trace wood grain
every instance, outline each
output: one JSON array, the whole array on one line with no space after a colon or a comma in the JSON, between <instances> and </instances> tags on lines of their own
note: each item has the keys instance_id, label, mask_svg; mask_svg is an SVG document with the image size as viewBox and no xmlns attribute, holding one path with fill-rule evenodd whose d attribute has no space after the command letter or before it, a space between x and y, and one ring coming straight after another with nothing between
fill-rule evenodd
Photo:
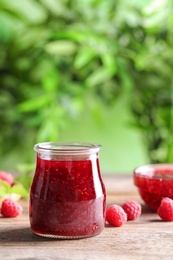
<instances>
[{"instance_id":1,"label":"wood grain","mask_svg":"<svg viewBox=\"0 0 173 260\"><path fill-rule=\"evenodd\" d=\"M164 222L160 220L156 213L150 211L147 207L143 205L143 213L139 219L135 221L130 221L122 227L118 228L108 226L107 224L104 230L100 235L90 238L75 240L56 240L44 238L34 235L30 229L28 214L28 202L23 201L24 211L21 217L10 219L0 217L0 259L19 260L28 259L26 260L38 259L42 260L53 259L58 259L93 260L102 259L106 260L133 259L151 259L155 260L160 259L173 259L173 222ZM106 186L107 194L107 205L114 203L121 204L128 199L135 199L142 202L135 187L131 176L124 176L114 175L110 176L106 175L103 178Z\"/></svg>"}]
</instances>

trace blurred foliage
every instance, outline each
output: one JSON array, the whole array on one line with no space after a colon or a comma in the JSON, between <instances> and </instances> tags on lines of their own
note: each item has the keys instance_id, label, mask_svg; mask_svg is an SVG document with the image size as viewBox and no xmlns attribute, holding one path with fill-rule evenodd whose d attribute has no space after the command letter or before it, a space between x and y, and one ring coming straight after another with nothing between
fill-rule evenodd
<instances>
[{"instance_id":1,"label":"blurred foliage","mask_svg":"<svg viewBox=\"0 0 173 260\"><path fill-rule=\"evenodd\" d=\"M173 84L172 77L173 55L173 2L168 0L157 1L145 0L141 1L137 0L128 1L124 0L78 0L74 1L66 0L59 1L55 0L1 0L0 5L0 77L1 81L0 92L0 152L1 156L18 146L21 151L25 151L29 145L42 141L58 141L61 131L68 126L68 119L77 117L85 108L95 118L99 117L98 101L111 106L120 95L129 95L129 108L135 117L132 124L139 128L144 139L145 146L150 158L151 162L173 162ZM29 150L25 157L25 162L30 161Z\"/></svg>"},{"instance_id":2,"label":"blurred foliage","mask_svg":"<svg viewBox=\"0 0 173 260\"><path fill-rule=\"evenodd\" d=\"M131 109L136 119L136 125L140 130L143 136L149 157L151 162L156 163L173 162L173 76L172 72L173 64L173 1L154 1L143 11L146 18L143 22L144 26L138 33L141 40L139 42L137 54L132 59L134 62L134 68L132 75L134 81L133 96L131 99Z\"/></svg>"}]
</instances>

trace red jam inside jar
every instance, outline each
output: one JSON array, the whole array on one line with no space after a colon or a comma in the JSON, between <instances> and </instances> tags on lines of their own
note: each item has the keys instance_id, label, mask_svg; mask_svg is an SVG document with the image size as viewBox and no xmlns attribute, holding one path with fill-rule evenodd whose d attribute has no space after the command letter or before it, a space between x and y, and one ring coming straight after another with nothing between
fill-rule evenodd
<instances>
[{"instance_id":1,"label":"red jam inside jar","mask_svg":"<svg viewBox=\"0 0 173 260\"><path fill-rule=\"evenodd\" d=\"M32 231L36 234L48 237L63 238L79 238L97 235L102 232L105 225L105 218L106 196L105 188L101 177L98 156L98 152L102 146L82 143L72 144L46 143L42 143L35 145L35 149L37 152L37 160L36 169L30 192L30 222Z\"/></svg>"},{"instance_id":2,"label":"red jam inside jar","mask_svg":"<svg viewBox=\"0 0 173 260\"><path fill-rule=\"evenodd\" d=\"M150 165L145 165L137 168L134 172L134 184L137 186L142 199L150 208L156 211L160 205L161 201L164 197L168 197L172 199L173 199L173 165L169 164L152 164Z\"/></svg>"}]
</instances>

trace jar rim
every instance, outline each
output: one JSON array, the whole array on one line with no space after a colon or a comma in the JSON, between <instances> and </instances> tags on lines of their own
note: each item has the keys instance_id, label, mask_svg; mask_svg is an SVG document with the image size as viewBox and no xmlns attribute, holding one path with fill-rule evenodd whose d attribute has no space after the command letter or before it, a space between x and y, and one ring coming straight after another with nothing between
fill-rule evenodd
<instances>
[{"instance_id":1,"label":"jar rim","mask_svg":"<svg viewBox=\"0 0 173 260\"><path fill-rule=\"evenodd\" d=\"M88 154L95 153L99 152L102 148L102 147L100 144L84 142L41 142L43 143L38 143L34 145L34 150L39 153L43 152L44 153L58 154L69 155Z\"/></svg>"},{"instance_id":2,"label":"jar rim","mask_svg":"<svg viewBox=\"0 0 173 260\"><path fill-rule=\"evenodd\" d=\"M149 178L154 179L173 179L173 164L165 163L160 163L156 164L149 164L140 166L135 169L134 170L134 176Z\"/></svg>"}]
</instances>

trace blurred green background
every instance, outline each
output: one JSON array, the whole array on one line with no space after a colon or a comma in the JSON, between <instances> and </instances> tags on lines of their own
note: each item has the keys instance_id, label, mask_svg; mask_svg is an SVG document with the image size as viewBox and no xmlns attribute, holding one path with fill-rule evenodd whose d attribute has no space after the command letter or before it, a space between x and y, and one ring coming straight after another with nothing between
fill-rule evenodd
<instances>
[{"instance_id":1,"label":"blurred green background","mask_svg":"<svg viewBox=\"0 0 173 260\"><path fill-rule=\"evenodd\" d=\"M173 1L167 0L106 0L14 0L0 0L0 168L5 170L14 171L18 170L20 164L29 165L35 163L35 153L32 148L35 143L45 141L82 141L100 143L104 147L100 153L100 161L102 172L107 173L131 173L135 167L147 163L173 163Z\"/></svg>"}]
</instances>

